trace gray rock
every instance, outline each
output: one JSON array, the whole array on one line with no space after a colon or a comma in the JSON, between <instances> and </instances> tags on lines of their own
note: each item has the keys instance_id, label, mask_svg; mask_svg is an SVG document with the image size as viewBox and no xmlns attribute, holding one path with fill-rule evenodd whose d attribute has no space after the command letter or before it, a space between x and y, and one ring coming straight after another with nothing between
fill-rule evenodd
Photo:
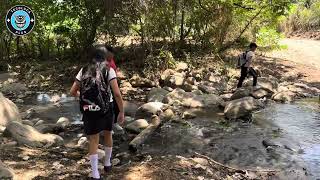
<instances>
[{"instance_id":1,"label":"gray rock","mask_svg":"<svg viewBox=\"0 0 320 180\"><path fill-rule=\"evenodd\" d=\"M19 113L19 111L16 105L11 101L3 96L3 95L0 91L0 126L2 126L6 127L8 123L13 122L11 121L16 121L21 122L21 117Z\"/></svg>"},{"instance_id":2,"label":"gray rock","mask_svg":"<svg viewBox=\"0 0 320 180\"><path fill-rule=\"evenodd\" d=\"M56 123L58 125L59 125L64 128L68 127L71 123L69 119L65 117L60 117Z\"/></svg>"},{"instance_id":3,"label":"gray rock","mask_svg":"<svg viewBox=\"0 0 320 180\"><path fill-rule=\"evenodd\" d=\"M180 87L187 92L191 92L193 90L197 88L197 86L192 85L185 82L184 82L182 86Z\"/></svg>"},{"instance_id":4,"label":"gray rock","mask_svg":"<svg viewBox=\"0 0 320 180\"><path fill-rule=\"evenodd\" d=\"M162 119L166 121L171 120L173 118L175 114L174 114L173 110L169 109L165 110L162 114L161 112L160 119Z\"/></svg>"},{"instance_id":5,"label":"gray rock","mask_svg":"<svg viewBox=\"0 0 320 180\"><path fill-rule=\"evenodd\" d=\"M24 85L26 84L18 83L11 83L9 84L3 84L3 86L0 90L5 94L12 92L16 94L27 91L28 90L26 86Z\"/></svg>"},{"instance_id":6,"label":"gray rock","mask_svg":"<svg viewBox=\"0 0 320 180\"><path fill-rule=\"evenodd\" d=\"M35 110L32 108L28 109L25 113L24 111L21 116L22 116L23 119L28 119L33 118L31 117L35 114Z\"/></svg>"},{"instance_id":7,"label":"gray rock","mask_svg":"<svg viewBox=\"0 0 320 180\"><path fill-rule=\"evenodd\" d=\"M233 94L229 93L227 94L220 95L220 99L221 97L224 101L228 101L232 99L231 98Z\"/></svg>"},{"instance_id":8,"label":"gray rock","mask_svg":"<svg viewBox=\"0 0 320 180\"><path fill-rule=\"evenodd\" d=\"M227 103L225 107L224 112L225 116L229 119L238 119L240 118L249 116L252 112L261 108L264 106L261 102L257 100L252 97L245 97L243 98L234 100Z\"/></svg>"},{"instance_id":9,"label":"gray rock","mask_svg":"<svg viewBox=\"0 0 320 180\"><path fill-rule=\"evenodd\" d=\"M60 145L63 143L63 139L59 136L51 134L43 134L38 131L34 128L30 126L26 125L21 124L23 123L15 122L14 121L9 123L4 133L16 140L19 144L24 144L33 147L49 147L55 145Z\"/></svg>"},{"instance_id":10,"label":"gray rock","mask_svg":"<svg viewBox=\"0 0 320 180\"><path fill-rule=\"evenodd\" d=\"M233 100L239 99L250 96L250 90L249 90L245 88L238 88L233 94L230 99Z\"/></svg>"},{"instance_id":11,"label":"gray rock","mask_svg":"<svg viewBox=\"0 0 320 180\"><path fill-rule=\"evenodd\" d=\"M64 127L62 125L58 124L41 124L34 127L41 133L47 134L46 133L58 134L64 131Z\"/></svg>"},{"instance_id":12,"label":"gray rock","mask_svg":"<svg viewBox=\"0 0 320 180\"><path fill-rule=\"evenodd\" d=\"M161 88L155 88L151 89L151 90L147 96L147 101L150 102L162 102L164 98L164 97L170 92L166 90Z\"/></svg>"},{"instance_id":13,"label":"gray rock","mask_svg":"<svg viewBox=\"0 0 320 180\"><path fill-rule=\"evenodd\" d=\"M99 149L97 150L98 158L99 160L104 159L105 155L105 151L101 149Z\"/></svg>"},{"instance_id":14,"label":"gray rock","mask_svg":"<svg viewBox=\"0 0 320 180\"><path fill-rule=\"evenodd\" d=\"M194 113L189 111L185 111L182 116L183 119L193 119L196 117L196 113L195 115Z\"/></svg>"},{"instance_id":15,"label":"gray rock","mask_svg":"<svg viewBox=\"0 0 320 180\"><path fill-rule=\"evenodd\" d=\"M155 87L158 85L155 82L145 78L143 78L137 75L134 75L130 80L130 85L131 83L132 87L147 87L152 88L150 87Z\"/></svg>"},{"instance_id":16,"label":"gray rock","mask_svg":"<svg viewBox=\"0 0 320 180\"><path fill-rule=\"evenodd\" d=\"M161 74L160 81L163 83L169 79L171 75L172 75L176 72L175 71L171 69L168 69L166 70Z\"/></svg>"},{"instance_id":17,"label":"gray rock","mask_svg":"<svg viewBox=\"0 0 320 180\"><path fill-rule=\"evenodd\" d=\"M139 107L137 104L127 101L124 101L123 105L124 107L125 115L128 116L134 117L136 112Z\"/></svg>"},{"instance_id":18,"label":"gray rock","mask_svg":"<svg viewBox=\"0 0 320 180\"><path fill-rule=\"evenodd\" d=\"M171 92L173 91L173 88L166 86L164 87L163 88L163 89L168 91Z\"/></svg>"},{"instance_id":19,"label":"gray rock","mask_svg":"<svg viewBox=\"0 0 320 180\"><path fill-rule=\"evenodd\" d=\"M133 132L139 133L144 129L148 127L149 125L148 121L144 119L138 119L131 123L126 126L126 129Z\"/></svg>"},{"instance_id":20,"label":"gray rock","mask_svg":"<svg viewBox=\"0 0 320 180\"><path fill-rule=\"evenodd\" d=\"M270 92L276 92L278 87L278 83L275 78L270 78L260 77L259 79L258 77L258 81L257 85L269 91ZM253 80L249 80L244 83L244 86L248 87L253 85Z\"/></svg>"},{"instance_id":21,"label":"gray rock","mask_svg":"<svg viewBox=\"0 0 320 180\"><path fill-rule=\"evenodd\" d=\"M198 86L199 90L200 90L205 93L208 94L218 94L219 93L217 89L215 87L209 86L202 84Z\"/></svg>"},{"instance_id":22,"label":"gray rock","mask_svg":"<svg viewBox=\"0 0 320 180\"><path fill-rule=\"evenodd\" d=\"M187 70L188 68L188 64L183 62L180 62L176 64L176 66L175 70L178 72L182 72Z\"/></svg>"},{"instance_id":23,"label":"gray rock","mask_svg":"<svg viewBox=\"0 0 320 180\"><path fill-rule=\"evenodd\" d=\"M34 123L32 121L28 120L22 120L22 123L26 125L33 126L34 126Z\"/></svg>"},{"instance_id":24,"label":"gray rock","mask_svg":"<svg viewBox=\"0 0 320 180\"><path fill-rule=\"evenodd\" d=\"M277 93L276 93L272 96L272 100L282 102L291 102L295 100L296 94L296 93L289 91L285 91Z\"/></svg>"},{"instance_id":25,"label":"gray rock","mask_svg":"<svg viewBox=\"0 0 320 180\"><path fill-rule=\"evenodd\" d=\"M135 119L129 116L125 116L125 122L128 123L129 123L131 122Z\"/></svg>"},{"instance_id":26,"label":"gray rock","mask_svg":"<svg viewBox=\"0 0 320 180\"><path fill-rule=\"evenodd\" d=\"M24 100L20 99L16 99L15 102L19 104L25 103L24 102Z\"/></svg>"},{"instance_id":27,"label":"gray rock","mask_svg":"<svg viewBox=\"0 0 320 180\"><path fill-rule=\"evenodd\" d=\"M251 97L252 96L257 99L263 98L266 97L270 97L271 95L268 91L262 88L255 90L251 93Z\"/></svg>"},{"instance_id":28,"label":"gray rock","mask_svg":"<svg viewBox=\"0 0 320 180\"><path fill-rule=\"evenodd\" d=\"M186 80L187 83L191 85L196 85L197 81L194 77L188 77Z\"/></svg>"},{"instance_id":29,"label":"gray rock","mask_svg":"<svg viewBox=\"0 0 320 180\"><path fill-rule=\"evenodd\" d=\"M34 126L40 126L38 125L44 124L44 120L40 120L36 122Z\"/></svg>"},{"instance_id":30,"label":"gray rock","mask_svg":"<svg viewBox=\"0 0 320 180\"><path fill-rule=\"evenodd\" d=\"M183 86L185 79L185 75L184 73L180 73L173 71L175 70L168 69L162 73L160 80L160 84L162 84L162 85L174 88L181 87Z\"/></svg>"},{"instance_id":31,"label":"gray rock","mask_svg":"<svg viewBox=\"0 0 320 180\"><path fill-rule=\"evenodd\" d=\"M280 145L276 143L271 140L263 140L262 142L263 146L267 148L267 147L271 146L276 147L280 147Z\"/></svg>"},{"instance_id":32,"label":"gray rock","mask_svg":"<svg viewBox=\"0 0 320 180\"><path fill-rule=\"evenodd\" d=\"M111 163L114 167L115 166L119 165L121 161L119 160L121 159L115 158L113 159L112 159Z\"/></svg>"},{"instance_id":33,"label":"gray rock","mask_svg":"<svg viewBox=\"0 0 320 180\"><path fill-rule=\"evenodd\" d=\"M87 149L87 147L89 143L88 139L86 138L88 137L81 137L78 141L77 146L83 148L83 149Z\"/></svg>"},{"instance_id":34,"label":"gray rock","mask_svg":"<svg viewBox=\"0 0 320 180\"><path fill-rule=\"evenodd\" d=\"M212 94L208 95L209 94L200 95L196 95L190 92L186 92L183 90L178 88L171 92L165 97L163 102L168 104L171 105L181 105L190 108L203 108L214 107L218 107L223 101L221 98L216 95Z\"/></svg>"},{"instance_id":35,"label":"gray rock","mask_svg":"<svg viewBox=\"0 0 320 180\"><path fill-rule=\"evenodd\" d=\"M0 133L3 133L5 131L6 127L0 125Z\"/></svg>"},{"instance_id":36,"label":"gray rock","mask_svg":"<svg viewBox=\"0 0 320 180\"><path fill-rule=\"evenodd\" d=\"M152 115L159 115L162 111L163 106L164 108L164 104L160 102L149 102L139 107L135 115L135 119L151 119Z\"/></svg>"},{"instance_id":37,"label":"gray rock","mask_svg":"<svg viewBox=\"0 0 320 180\"><path fill-rule=\"evenodd\" d=\"M11 168L7 167L0 159L0 179L13 179L15 175L14 176L14 172Z\"/></svg>"}]
</instances>

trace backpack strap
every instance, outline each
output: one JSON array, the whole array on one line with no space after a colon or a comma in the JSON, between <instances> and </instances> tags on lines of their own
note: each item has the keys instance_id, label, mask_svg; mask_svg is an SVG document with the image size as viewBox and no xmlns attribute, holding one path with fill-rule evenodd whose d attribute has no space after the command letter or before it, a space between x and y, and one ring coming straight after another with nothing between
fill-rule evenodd
<instances>
[{"instance_id":1,"label":"backpack strap","mask_svg":"<svg viewBox=\"0 0 320 180\"><path fill-rule=\"evenodd\" d=\"M104 67L103 69L102 67L102 72L103 78L107 86L108 86L109 82L108 83L109 74L109 70L108 72L106 67Z\"/></svg>"}]
</instances>

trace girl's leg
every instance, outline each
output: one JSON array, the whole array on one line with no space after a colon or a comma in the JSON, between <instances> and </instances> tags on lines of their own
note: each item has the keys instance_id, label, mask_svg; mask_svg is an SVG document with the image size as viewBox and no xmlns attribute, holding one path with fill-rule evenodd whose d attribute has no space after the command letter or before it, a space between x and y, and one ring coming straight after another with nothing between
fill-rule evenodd
<instances>
[{"instance_id":1,"label":"girl's leg","mask_svg":"<svg viewBox=\"0 0 320 180\"><path fill-rule=\"evenodd\" d=\"M104 166L107 167L111 167L111 160L112 148L113 144L112 133L111 131L104 131L104 135L105 147L105 162Z\"/></svg>"},{"instance_id":2,"label":"girl's leg","mask_svg":"<svg viewBox=\"0 0 320 180\"><path fill-rule=\"evenodd\" d=\"M92 177L98 179L100 178L100 176L98 168L98 156L97 152L99 141L99 134L95 134L93 135L89 135L89 154L90 162L92 170Z\"/></svg>"}]
</instances>

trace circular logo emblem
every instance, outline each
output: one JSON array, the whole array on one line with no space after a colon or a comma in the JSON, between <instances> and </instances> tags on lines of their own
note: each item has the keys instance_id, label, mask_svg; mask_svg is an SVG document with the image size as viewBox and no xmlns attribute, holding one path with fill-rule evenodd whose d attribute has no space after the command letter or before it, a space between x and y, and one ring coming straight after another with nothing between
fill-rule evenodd
<instances>
[{"instance_id":1,"label":"circular logo emblem","mask_svg":"<svg viewBox=\"0 0 320 180\"><path fill-rule=\"evenodd\" d=\"M22 5L16 5L9 10L6 16L6 23L8 30L12 33L16 35L21 36L25 35L32 31L33 28L35 24L35 17L32 11L29 7Z\"/></svg>"}]
</instances>

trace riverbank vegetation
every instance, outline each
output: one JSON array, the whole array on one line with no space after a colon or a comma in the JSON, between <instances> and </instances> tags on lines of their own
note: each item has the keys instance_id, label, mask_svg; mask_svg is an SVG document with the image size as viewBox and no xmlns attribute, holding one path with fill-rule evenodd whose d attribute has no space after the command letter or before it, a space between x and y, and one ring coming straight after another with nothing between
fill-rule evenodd
<instances>
[{"instance_id":1,"label":"riverbank vegetation","mask_svg":"<svg viewBox=\"0 0 320 180\"><path fill-rule=\"evenodd\" d=\"M134 61L137 67L144 68L150 64L156 68L169 66L171 61L157 62L164 57L184 58L188 56L215 53L220 53L233 46L244 45L251 41L257 41L266 46L278 39L273 37L271 41L265 44L265 39L269 37L270 33L275 34L274 29L279 17L286 14L291 6L291 1L276 0L272 1L264 0L259 2L248 0L244 1L232 0L220 0L216 1L204 0L184 0L152 1L146 0L142 1L132 0L117 1L113 0L98 1L80 0L65 1L61 0L49 1L43 0L39 1L33 0L29 1L13 0L13 1L0 1L1 9L0 14L3 18L9 8L17 4L25 4L32 8L36 16L36 25L32 33L22 37L14 36L7 31L4 22L0 23L1 30L0 56L1 60L7 62L20 61L26 59L46 60L65 59L76 61L85 59L88 48L93 44L99 42L118 47L119 62Z\"/></svg>"}]
</instances>

